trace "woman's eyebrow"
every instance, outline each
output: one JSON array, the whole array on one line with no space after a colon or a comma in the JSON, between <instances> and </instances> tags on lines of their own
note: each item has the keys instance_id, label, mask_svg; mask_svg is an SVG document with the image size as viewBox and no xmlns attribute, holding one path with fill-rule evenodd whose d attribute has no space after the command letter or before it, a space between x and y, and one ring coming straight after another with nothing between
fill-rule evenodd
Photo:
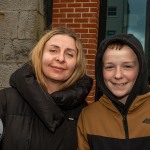
<instances>
[{"instance_id":1,"label":"woman's eyebrow","mask_svg":"<svg viewBox=\"0 0 150 150\"><path fill-rule=\"evenodd\" d=\"M67 49L67 50L74 51L76 51L76 49L68 48Z\"/></svg>"},{"instance_id":2,"label":"woman's eyebrow","mask_svg":"<svg viewBox=\"0 0 150 150\"><path fill-rule=\"evenodd\" d=\"M72 48L66 48L66 50L71 51L75 51L73 52L77 53L77 50ZM59 48L60 48L58 45L52 44L48 46L52 47Z\"/></svg>"},{"instance_id":3,"label":"woman's eyebrow","mask_svg":"<svg viewBox=\"0 0 150 150\"><path fill-rule=\"evenodd\" d=\"M52 44L48 46L59 48L59 46Z\"/></svg>"}]
</instances>

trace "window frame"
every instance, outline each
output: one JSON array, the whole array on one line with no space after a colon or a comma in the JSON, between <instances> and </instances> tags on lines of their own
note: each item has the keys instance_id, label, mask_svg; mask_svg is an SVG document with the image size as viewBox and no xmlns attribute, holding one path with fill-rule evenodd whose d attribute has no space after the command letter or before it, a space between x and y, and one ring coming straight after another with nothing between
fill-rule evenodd
<instances>
[{"instance_id":1,"label":"window frame","mask_svg":"<svg viewBox=\"0 0 150 150\"><path fill-rule=\"evenodd\" d=\"M107 9L107 17L117 17L117 12L117 7L115 6L109 6ZM116 9L115 11L109 9L111 9L114 8ZM115 13L115 15L109 15L110 12L110 14L113 13L111 14Z\"/></svg>"},{"instance_id":2,"label":"window frame","mask_svg":"<svg viewBox=\"0 0 150 150\"><path fill-rule=\"evenodd\" d=\"M44 0L44 10L45 18L45 22L46 26L45 24L45 30L53 28L52 27L52 21L53 7L53 0Z\"/></svg>"}]
</instances>

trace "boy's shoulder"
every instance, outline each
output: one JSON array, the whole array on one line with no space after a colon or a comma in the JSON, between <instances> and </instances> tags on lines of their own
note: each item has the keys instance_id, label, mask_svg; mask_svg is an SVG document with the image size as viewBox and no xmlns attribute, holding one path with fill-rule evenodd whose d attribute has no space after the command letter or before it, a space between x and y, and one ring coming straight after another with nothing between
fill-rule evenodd
<instances>
[{"instance_id":1,"label":"boy's shoulder","mask_svg":"<svg viewBox=\"0 0 150 150\"><path fill-rule=\"evenodd\" d=\"M85 113L90 113L94 112L99 111L99 108L100 110L102 106L101 105L100 101L99 100L97 101L92 103L85 107L84 110Z\"/></svg>"}]
</instances>

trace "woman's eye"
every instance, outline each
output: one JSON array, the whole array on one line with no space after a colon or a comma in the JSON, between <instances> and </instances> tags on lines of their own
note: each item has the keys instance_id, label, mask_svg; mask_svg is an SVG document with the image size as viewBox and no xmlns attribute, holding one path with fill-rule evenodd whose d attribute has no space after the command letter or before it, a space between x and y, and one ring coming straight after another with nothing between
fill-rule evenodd
<instances>
[{"instance_id":1,"label":"woman's eye","mask_svg":"<svg viewBox=\"0 0 150 150\"><path fill-rule=\"evenodd\" d=\"M69 53L67 54L71 57L73 57L73 54L69 54Z\"/></svg>"},{"instance_id":2,"label":"woman's eye","mask_svg":"<svg viewBox=\"0 0 150 150\"><path fill-rule=\"evenodd\" d=\"M54 53L58 51L54 49L50 49L49 52Z\"/></svg>"},{"instance_id":3,"label":"woman's eye","mask_svg":"<svg viewBox=\"0 0 150 150\"><path fill-rule=\"evenodd\" d=\"M75 56L71 53L67 53L67 55L70 57L72 57Z\"/></svg>"}]
</instances>

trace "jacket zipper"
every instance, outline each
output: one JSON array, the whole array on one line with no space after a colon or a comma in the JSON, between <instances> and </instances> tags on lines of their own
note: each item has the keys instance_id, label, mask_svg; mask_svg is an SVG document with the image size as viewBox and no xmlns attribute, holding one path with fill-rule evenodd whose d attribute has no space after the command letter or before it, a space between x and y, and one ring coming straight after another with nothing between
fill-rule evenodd
<instances>
[{"instance_id":1,"label":"jacket zipper","mask_svg":"<svg viewBox=\"0 0 150 150\"><path fill-rule=\"evenodd\" d=\"M123 115L123 125L125 133L125 150L129 150L129 135L128 126L127 119L127 115Z\"/></svg>"}]
</instances>

